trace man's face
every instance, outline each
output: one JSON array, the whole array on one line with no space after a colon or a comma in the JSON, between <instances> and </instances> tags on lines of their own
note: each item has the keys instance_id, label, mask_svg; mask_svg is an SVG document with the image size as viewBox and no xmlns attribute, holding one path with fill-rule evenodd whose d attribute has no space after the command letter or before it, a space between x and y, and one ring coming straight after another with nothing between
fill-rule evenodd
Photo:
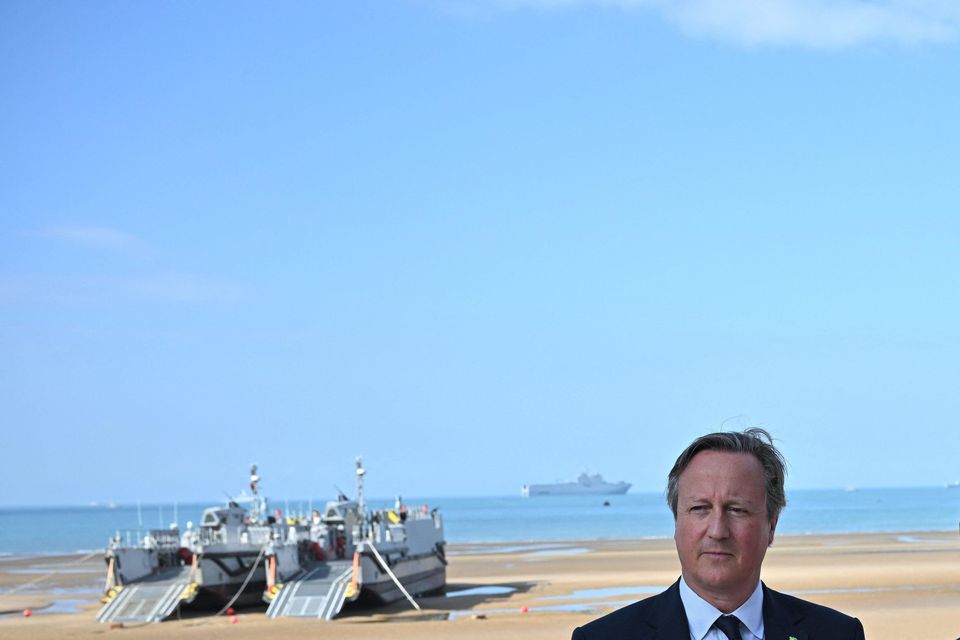
<instances>
[{"instance_id":1,"label":"man's face","mask_svg":"<svg viewBox=\"0 0 960 640\"><path fill-rule=\"evenodd\" d=\"M765 483L761 463L753 455L716 451L703 451L696 454L679 478L675 540L684 578L688 585L703 598L711 602L734 600L735 607L748 597L757 584L766 550L773 540L776 523L767 518Z\"/></svg>"}]
</instances>

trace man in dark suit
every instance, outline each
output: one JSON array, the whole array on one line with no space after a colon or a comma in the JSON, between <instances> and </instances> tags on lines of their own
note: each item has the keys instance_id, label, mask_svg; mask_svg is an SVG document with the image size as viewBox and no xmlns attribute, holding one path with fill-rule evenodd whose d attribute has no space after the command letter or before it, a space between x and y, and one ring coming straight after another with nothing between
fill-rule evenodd
<instances>
[{"instance_id":1,"label":"man in dark suit","mask_svg":"<svg viewBox=\"0 0 960 640\"><path fill-rule=\"evenodd\" d=\"M772 544L779 515L786 504L784 489L785 462L766 431L755 428L744 431L713 433L696 439L678 458L668 477L667 499L675 519L675 541L681 565L681 578L664 592L628 606L574 630L572 640L864 640L862 623L840 612L771 590L759 580L766 549Z\"/></svg>"}]
</instances>

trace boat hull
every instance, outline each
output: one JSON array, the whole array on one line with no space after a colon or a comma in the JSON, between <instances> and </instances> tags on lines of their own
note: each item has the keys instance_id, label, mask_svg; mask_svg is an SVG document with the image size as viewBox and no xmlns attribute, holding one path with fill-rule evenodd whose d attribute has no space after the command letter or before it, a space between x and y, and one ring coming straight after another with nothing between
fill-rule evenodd
<instances>
[{"instance_id":1,"label":"boat hull","mask_svg":"<svg viewBox=\"0 0 960 640\"><path fill-rule=\"evenodd\" d=\"M239 585L225 584L199 587L195 596L190 602L185 604L186 608L196 611L208 611L220 609L229 604L236 609L262 605L262 595L266 585L266 580L251 580L238 596Z\"/></svg>"},{"instance_id":2,"label":"boat hull","mask_svg":"<svg viewBox=\"0 0 960 640\"><path fill-rule=\"evenodd\" d=\"M200 557L197 579L198 593L191 606L198 609L222 607L235 598L233 606L241 607L262 604L263 592L267 587L267 558L262 555L258 547L250 546L245 549L232 548L228 545L210 545ZM284 545L273 549L279 569L278 579L282 581L299 571L299 563L297 559L297 548L292 545Z\"/></svg>"},{"instance_id":3,"label":"boat hull","mask_svg":"<svg viewBox=\"0 0 960 640\"><path fill-rule=\"evenodd\" d=\"M401 560L389 568L412 597L438 591L446 586L446 567L436 555ZM404 599L404 595L386 572L379 570L379 565L374 566L374 559L365 557L362 562L363 567L358 602L370 604L387 604Z\"/></svg>"},{"instance_id":4,"label":"boat hull","mask_svg":"<svg viewBox=\"0 0 960 640\"><path fill-rule=\"evenodd\" d=\"M587 486L576 483L538 484L529 485L524 488L524 495L533 496L562 495L624 495L632 487L630 483L622 482L622 483Z\"/></svg>"}]
</instances>

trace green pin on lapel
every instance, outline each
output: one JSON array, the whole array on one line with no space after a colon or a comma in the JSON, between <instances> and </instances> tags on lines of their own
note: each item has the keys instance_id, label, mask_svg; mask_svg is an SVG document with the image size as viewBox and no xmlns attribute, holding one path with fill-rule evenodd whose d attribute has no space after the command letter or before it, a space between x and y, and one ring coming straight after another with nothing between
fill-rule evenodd
<instances>
[{"instance_id":1,"label":"green pin on lapel","mask_svg":"<svg viewBox=\"0 0 960 640\"><path fill-rule=\"evenodd\" d=\"M797 640L797 638L793 636L789 636L788 640Z\"/></svg>"}]
</instances>

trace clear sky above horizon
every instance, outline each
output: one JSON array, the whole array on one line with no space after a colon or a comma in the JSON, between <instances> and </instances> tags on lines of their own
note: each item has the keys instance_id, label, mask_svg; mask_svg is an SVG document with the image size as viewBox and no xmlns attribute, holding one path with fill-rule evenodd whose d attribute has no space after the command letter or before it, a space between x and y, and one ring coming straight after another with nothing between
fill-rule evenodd
<instances>
[{"instance_id":1,"label":"clear sky above horizon","mask_svg":"<svg viewBox=\"0 0 960 640\"><path fill-rule=\"evenodd\" d=\"M571 479L587 468L645 491L660 491L675 456L694 436L722 428L767 427L790 462L789 487L934 485L960 479L958 364L960 360L960 191L956 177L960 159L960 10L937 1L773 0L765 4L698 0L399 0L395 2L10 2L0 4L0 423L5 454L0 505L198 500L245 487L250 462L258 462L267 494L303 498L353 486L353 457L365 456L370 495L516 495L523 483Z\"/></svg>"}]
</instances>

